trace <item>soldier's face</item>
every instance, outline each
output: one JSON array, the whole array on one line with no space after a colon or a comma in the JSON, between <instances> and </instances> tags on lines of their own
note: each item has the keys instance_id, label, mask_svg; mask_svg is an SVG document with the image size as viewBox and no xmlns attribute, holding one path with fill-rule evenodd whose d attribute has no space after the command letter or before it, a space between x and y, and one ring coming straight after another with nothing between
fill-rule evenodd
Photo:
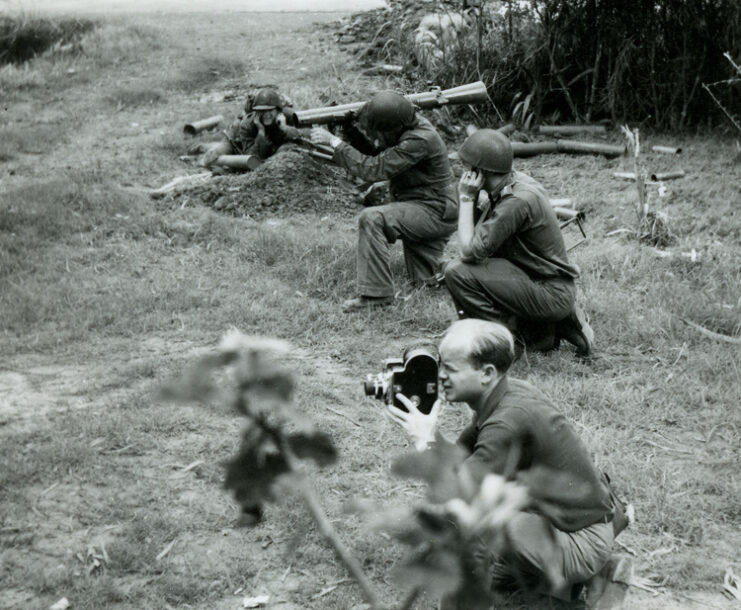
<instances>
[{"instance_id":1,"label":"soldier's face","mask_svg":"<svg viewBox=\"0 0 741 610\"><path fill-rule=\"evenodd\" d=\"M484 181L483 188L493 196L496 196L506 185L509 179L510 173L501 174L484 171Z\"/></svg>"},{"instance_id":2,"label":"soldier's face","mask_svg":"<svg viewBox=\"0 0 741 610\"><path fill-rule=\"evenodd\" d=\"M271 109L267 110L258 110L258 117L261 123L266 126L272 125L275 121L278 113L277 109Z\"/></svg>"}]
</instances>

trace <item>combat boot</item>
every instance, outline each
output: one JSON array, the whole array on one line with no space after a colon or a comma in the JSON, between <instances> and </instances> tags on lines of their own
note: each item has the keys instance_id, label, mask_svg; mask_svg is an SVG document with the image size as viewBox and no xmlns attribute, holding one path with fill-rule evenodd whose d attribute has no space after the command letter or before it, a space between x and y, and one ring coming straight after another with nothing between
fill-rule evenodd
<instances>
[{"instance_id":1,"label":"combat boot","mask_svg":"<svg viewBox=\"0 0 741 610\"><path fill-rule=\"evenodd\" d=\"M594 339L594 332L588 322L586 315L578 305L575 305L571 313L565 318L558 323L557 332L557 338L563 339L576 346L576 356L585 357L589 356L592 350Z\"/></svg>"},{"instance_id":2,"label":"combat boot","mask_svg":"<svg viewBox=\"0 0 741 610\"><path fill-rule=\"evenodd\" d=\"M389 306L393 304L394 300L394 296L382 297L370 297L361 295L361 296L349 299L343 302L342 307L342 312L347 313L376 309Z\"/></svg>"}]
</instances>

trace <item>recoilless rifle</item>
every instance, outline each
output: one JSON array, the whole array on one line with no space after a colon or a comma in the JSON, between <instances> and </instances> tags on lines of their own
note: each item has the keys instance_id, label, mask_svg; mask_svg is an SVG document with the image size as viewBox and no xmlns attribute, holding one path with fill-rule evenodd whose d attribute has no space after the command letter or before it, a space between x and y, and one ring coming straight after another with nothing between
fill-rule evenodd
<instances>
[{"instance_id":1,"label":"recoilless rifle","mask_svg":"<svg viewBox=\"0 0 741 610\"><path fill-rule=\"evenodd\" d=\"M481 80L468 84L444 90L437 88L424 92L408 94L405 97L420 109L429 109L458 104L472 104L485 102L488 98L485 84ZM353 102L351 103L315 108L294 112L288 119L294 127L305 127L313 125L340 123L351 117L355 117L366 102Z\"/></svg>"}]
</instances>

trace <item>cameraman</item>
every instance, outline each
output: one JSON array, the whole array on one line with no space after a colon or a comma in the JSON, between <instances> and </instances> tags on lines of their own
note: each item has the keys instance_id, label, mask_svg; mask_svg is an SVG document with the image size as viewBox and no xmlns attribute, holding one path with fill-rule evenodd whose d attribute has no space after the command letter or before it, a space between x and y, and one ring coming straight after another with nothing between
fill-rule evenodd
<instances>
[{"instance_id":1,"label":"cameraman","mask_svg":"<svg viewBox=\"0 0 741 610\"><path fill-rule=\"evenodd\" d=\"M462 431L457 443L469 453L461 467L478 483L489 473L530 481L528 488L531 498L538 499L539 512L521 512L505 526L509 544L507 549L484 548L492 586L518 586L566 600L581 589L580 585L598 573L609 560L614 537L613 523L623 525L622 507L613 501L610 489L604 482L573 427L540 391L524 381L508 378L507 372L514 358L513 336L502 324L475 319L454 321L440 343L439 383L448 402L465 402L473 412L472 423ZM396 397L408 408L407 413L389 404L387 408L390 418L405 430L418 451L423 451L433 442L441 401L437 402L428 416L423 414L403 394ZM534 473L545 469L552 474L548 489L538 488ZM560 575L561 585L555 589L545 574ZM440 606L447 609L456 608L455 601L449 599Z\"/></svg>"}]
</instances>

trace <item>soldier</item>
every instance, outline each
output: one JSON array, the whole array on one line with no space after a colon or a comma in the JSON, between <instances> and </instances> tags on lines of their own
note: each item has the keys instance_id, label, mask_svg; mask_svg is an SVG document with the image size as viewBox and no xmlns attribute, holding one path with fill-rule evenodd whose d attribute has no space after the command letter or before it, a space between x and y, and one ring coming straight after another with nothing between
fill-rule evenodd
<instances>
[{"instance_id":1,"label":"soldier","mask_svg":"<svg viewBox=\"0 0 741 610\"><path fill-rule=\"evenodd\" d=\"M438 269L443 251L449 237L455 231L457 214L457 196L444 142L428 120L418 115L412 103L401 95L392 91L383 91L376 94L362 109L359 115L359 124L375 142L371 143L354 124L347 127L345 134L351 140L349 144L323 128L315 127L310 134L313 143L333 147L333 161L367 182L388 181L393 203L366 208L360 215L357 255L357 280L358 296L343 302L343 311L348 312L390 305L393 301L394 290L389 259L390 245L401 239L403 246L407 273L412 283L419 284L433 277Z\"/></svg>"},{"instance_id":2,"label":"soldier","mask_svg":"<svg viewBox=\"0 0 741 610\"><path fill-rule=\"evenodd\" d=\"M445 281L460 317L471 317L502 322L516 335L521 345L543 350L557 348L562 338L575 345L577 355L587 356L592 349L593 332L580 308L575 305L577 268L569 263L559 223L542 186L529 176L512 169L513 152L509 139L498 131L483 128L468 137L457 154L465 169L459 183L460 211L458 225L461 258L449 262L444 271ZM475 224L474 215L481 190L488 194L489 210Z\"/></svg>"},{"instance_id":3,"label":"soldier","mask_svg":"<svg viewBox=\"0 0 741 610\"><path fill-rule=\"evenodd\" d=\"M614 537L628 525L625 507L610 488L609 479L600 474L571 423L554 407L546 396L528 383L508 377L507 372L514 359L514 342L511 333L502 324L474 319L454 321L440 343L439 381L447 401L466 404L473 412L472 422L461 433L457 442L468 455L461 466L461 477L479 484L488 474L510 477L527 485L532 504L505 525L506 543L503 548L491 548L482 540L475 550L485 574L494 588L524 588L567 600L574 598L587 583L587 601L593 603L602 592L599 582L611 556ZM388 404L387 413L407 434L418 451L425 451L437 438L436 427L442 401L435 404L429 414L421 413L414 402L401 394L396 394L407 412ZM446 609L465 608L454 599L446 599L440 607Z\"/></svg>"},{"instance_id":4,"label":"soldier","mask_svg":"<svg viewBox=\"0 0 741 610\"><path fill-rule=\"evenodd\" d=\"M209 149L200 160L200 164L206 167L212 166L220 155L254 155L263 160L273 155L283 143L300 140L301 136L300 130L287 125L285 113L288 109L284 99L275 89L266 87L257 91L254 98L250 97L245 107L246 113L238 118L230 127L223 140Z\"/></svg>"}]
</instances>

